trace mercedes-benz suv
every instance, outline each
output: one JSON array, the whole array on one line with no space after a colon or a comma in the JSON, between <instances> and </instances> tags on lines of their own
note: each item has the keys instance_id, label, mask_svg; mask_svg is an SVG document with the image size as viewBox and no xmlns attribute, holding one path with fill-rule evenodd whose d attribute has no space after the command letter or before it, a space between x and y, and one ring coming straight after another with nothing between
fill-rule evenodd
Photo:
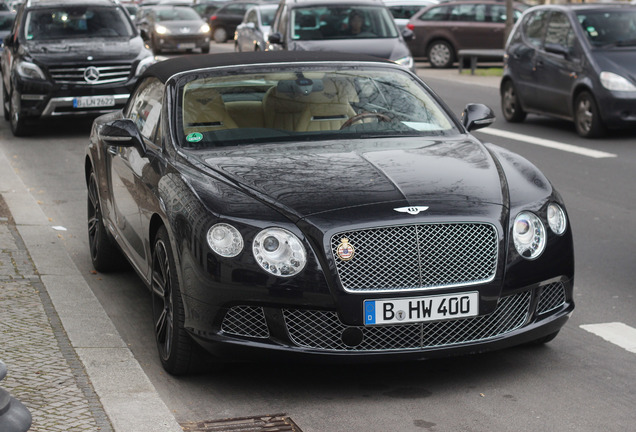
<instances>
[{"instance_id":1,"label":"mercedes-benz suv","mask_svg":"<svg viewBox=\"0 0 636 432\"><path fill-rule=\"evenodd\" d=\"M4 40L4 50L1 57L3 106L5 119L10 121L12 133L16 136L28 135L29 130L28 122L45 117L83 115L98 115L123 107L140 74L155 60L151 52L147 49L125 10L119 3L112 0L29 0L20 7L11 33Z\"/></svg>"}]
</instances>

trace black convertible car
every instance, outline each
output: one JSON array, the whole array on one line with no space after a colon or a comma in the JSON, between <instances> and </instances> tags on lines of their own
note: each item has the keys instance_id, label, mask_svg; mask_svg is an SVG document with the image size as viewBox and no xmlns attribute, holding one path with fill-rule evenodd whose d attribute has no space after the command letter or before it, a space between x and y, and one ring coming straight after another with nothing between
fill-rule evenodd
<instances>
[{"instance_id":1,"label":"black convertible car","mask_svg":"<svg viewBox=\"0 0 636 432\"><path fill-rule=\"evenodd\" d=\"M117 270L124 255L151 290L156 339L162 364L172 374L187 373L202 348L224 358L252 358L257 353L307 359L366 360L417 359L490 350L526 343L544 343L555 337L573 310L574 259L571 231L563 201L543 174L527 160L496 145L482 143L468 132L494 122L492 111L480 103L467 105L460 122L415 74L391 62L366 56L310 52L275 52L185 56L150 66L123 110L100 117L94 122L85 162L88 191L88 227L91 259L98 272Z\"/></svg>"}]
</instances>

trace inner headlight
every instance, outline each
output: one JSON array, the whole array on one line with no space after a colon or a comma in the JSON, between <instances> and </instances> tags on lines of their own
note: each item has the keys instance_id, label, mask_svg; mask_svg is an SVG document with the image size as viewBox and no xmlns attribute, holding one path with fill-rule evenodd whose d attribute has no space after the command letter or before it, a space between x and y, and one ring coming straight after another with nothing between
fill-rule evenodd
<instances>
[{"instance_id":1,"label":"inner headlight","mask_svg":"<svg viewBox=\"0 0 636 432\"><path fill-rule=\"evenodd\" d=\"M210 247L214 252L223 257L233 257L239 254L243 248L243 238L237 229L228 224L222 223L217 223L208 230L207 237L207 241Z\"/></svg>"},{"instance_id":2,"label":"inner headlight","mask_svg":"<svg viewBox=\"0 0 636 432\"><path fill-rule=\"evenodd\" d=\"M409 56L406 56L399 59L393 61L399 65L406 67L407 69L411 69L413 66L413 61L414 63L413 57Z\"/></svg>"},{"instance_id":3,"label":"inner headlight","mask_svg":"<svg viewBox=\"0 0 636 432\"><path fill-rule=\"evenodd\" d=\"M535 259L539 257L545 248L546 242L546 230L541 220L535 214L528 212L520 212L514 220L513 229L513 238L515 247L520 255L527 259Z\"/></svg>"},{"instance_id":4,"label":"inner headlight","mask_svg":"<svg viewBox=\"0 0 636 432\"><path fill-rule=\"evenodd\" d=\"M567 227L567 221L564 210L558 205L554 203L550 203L547 209L547 214L548 224L553 232L558 235L562 235L565 231Z\"/></svg>"},{"instance_id":5,"label":"inner headlight","mask_svg":"<svg viewBox=\"0 0 636 432\"><path fill-rule=\"evenodd\" d=\"M253 253L256 260L261 267L268 272L274 275L287 277L296 275L303 269L306 263L306 252L300 240L292 233L284 229L278 228L267 228L258 233L253 242Z\"/></svg>"},{"instance_id":6,"label":"inner headlight","mask_svg":"<svg viewBox=\"0 0 636 432\"><path fill-rule=\"evenodd\" d=\"M166 27L162 25L157 24L156 26L155 24L155 29L156 33L161 35L165 34L170 33L169 29Z\"/></svg>"}]
</instances>

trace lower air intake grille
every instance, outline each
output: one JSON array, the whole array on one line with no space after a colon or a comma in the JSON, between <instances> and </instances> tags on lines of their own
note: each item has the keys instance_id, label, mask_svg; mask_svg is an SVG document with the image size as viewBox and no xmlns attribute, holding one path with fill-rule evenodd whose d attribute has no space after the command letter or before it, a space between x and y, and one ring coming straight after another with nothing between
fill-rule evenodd
<instances>
[{"instance_id":1,"label":"lower air intake grille","mask_svg":"<svg viewBox=\"0 0 636 432\"><path fill-rule=\"evenodd\" d=\"M542 288L537 309L537 313L541 314L549 312L562 306L566 302L564 285L561 283L552 283Z\"/></svg>"},{"instance_id":2,"label":"lower air intake grille","mask_svg":"<svg viewBox=\"0 0 636 432\"><path fill-rule=\"evenodd\" d=\"M531 295L530 291L502 298L495 311L488 315L455 320L411 324L369 327L355 327L363 333L362 342L356 346L349 346L343 342L342 337L344 331L349 328L342 323L335 312L308 310L283 310L286 325L291 339L298 346L315 349L334 351L351 351L400 350L439 347L484 340L502 335L520 327L525 323L528 316Z\"/></svg>"},{"instance_id":3,"label":"lower air intake grille","mask_svg":"<svg viewBox=\"0 0 636 432\"><path fill-rule=\"evenodd\" d=\"M221 329L224 333L233 335L260 338L269 338L269 332L262 307L244 306L237 306L231 308L224 317Z\"/></svg>"}]
</instances>

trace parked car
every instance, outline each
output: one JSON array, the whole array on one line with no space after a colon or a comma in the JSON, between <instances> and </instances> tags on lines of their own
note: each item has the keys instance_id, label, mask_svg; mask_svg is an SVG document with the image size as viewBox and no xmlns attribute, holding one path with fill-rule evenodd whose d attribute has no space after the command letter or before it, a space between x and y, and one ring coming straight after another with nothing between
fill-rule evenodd
<instances>
[{"instance_id":1,"label":"parked car","mask_svg":"<svg viewBox=\"0 0 636 432\"><path fill-rule=\"evenodd\" d=\"M506 149L481 142L469 132L493 123L494 115L486 105L468 103L460 122L415 74L387 60L352 53L300 52L232 53L171 59L152 65L123 110L95 119L84 164L88 194L88 231L90 258L97 271L114 271L124 255L151 291L154 335L163 367L171 374L186 373L196 361L197 345L225 359L300 358L378 361L416 359L481 352L527 343L544 343L555 337L573 311L573 238L563 200L543 174L528 161Z\"/></svg>"},{"instance_id":2,"label":"parked car","mask_svg":"<svg viewBox=\"0 0 636 432\"><path fill-rule=\"evenodd\" d=\"M198 2L191 7L209 24L209 18L222 6L226 4L228 0L218 0L220 1L212 0L206 0L208 1Z\"/></svg>"},{"instance_id":3,"label":"parked car","mask_svg":"<svg viewBox=\"0 0 636 432\"><path fill-rule=\"evenodd\" d=\"M439 0L384 0L384 2L389 9L400 31L405 29L411 17L423 8L439 3Z\"/></svg>"},{"instance_id":4,"label":"parked car","mask_svg":"<svg viewBox=\"0 0 636 432\"><path fill-rule=\"evenodd\" d=\"M4 39L5 48L1 56L3 104L5 120L10 120L11 130L15 136L27 135L32 130L27 123L43 117L91 115L101 114L123 107L139 76L155 60L151 52L145 48L142 40L127 13L118 2L109 0L81 0L70 2L63 0L51 0L44 2L30 0L20 7L12 33Z\"/></svg>"},{"instance_id":5,"label":"parked car","mask_svg":"<svg viewBox=\"0 0 636 432\"><path fill-rule=\"evenodd\" d=\"M528 10L512 32L507 45L504 75L501 82L501 101L504 117L511 122L522 122L528 113L548 115L573 121L578 135L589 138L602 136L608 128L636 128L636 9L636 5L585 4L579 5L536 7Z\"/></svg>"},{"instance_id":6,"label":"parked car","mask_svg":"<svg viewBox=\"0 0 636 432\"><path fill-rule=\"evenodd\" d=\"M388 9L381 0L281 0L272 28L272 33L269 38L269 50L306 51L333 51L368 54L391 60L409 69L414 70L414 62L405 41L412 37L410 29L400 33Z\"/></svg>"},{"instance_id":7,"label":"parked car","mask_svg":"<svg viewBox=\"0 0 636 432\"><path fill-rule=\"evenodd\" d=\"M251 7L246 13L242 23L238 25L235 34L235 51L262 51L267 50L268 38L271 31L271 27L277 7L277 4L264 4Z\"/></svg>"},{"instance_id":8,"label":"parked car","mask_svg":"<svg viewBox=\"0 0 636 432\"><path fill-rule=\"evenodd\" d=\"M421 10L412 17L406 27L415 33L415 38L409 41L409 46L415 58L427 58L433 68L450 68L458 59L457 52L463 49L504 49L505 43L506 3L501 1L481 1L471 1L445 2ZM514 21L518 19L527 6L520 3L514 3Z\"/></svg>"},{"instance_id":9,"label":"parked car","mask_svg":"<svg viewBox=\"0 0 636 432\"><path fill-rule=\"evenodd\" d=\"M136 24L140 31L142 36L150 45L154 53L158 54L166 51L185 51L190 52L197 48L203 53L210 53L210 26L189 6L158 5L143 9Z\"/></svg>"},{"instance_id":10,"label":"parked car","mask_svg":"<svg viewBox=\"0 0 636 432\"><path fill-rule=\"evenodd\" d=\"M222 6L210 17L209 22L212 32L212 38L217 43L224 43L231 39L235 33L238 25L242 22L246 12L251 7L261 2L254 1L233 0Z\"/></svg>"},{"instance_id":11,"label":"parked car","mask_svg":"<svg viewBox=\"0 0 636 432\"><path fill-rule=\"evenodd\" d=\"M4 38L10 34L14 24L16 13L8 10L2 10L0 13L0 51L4 49Z\"/></svg>"}]
</instances>

